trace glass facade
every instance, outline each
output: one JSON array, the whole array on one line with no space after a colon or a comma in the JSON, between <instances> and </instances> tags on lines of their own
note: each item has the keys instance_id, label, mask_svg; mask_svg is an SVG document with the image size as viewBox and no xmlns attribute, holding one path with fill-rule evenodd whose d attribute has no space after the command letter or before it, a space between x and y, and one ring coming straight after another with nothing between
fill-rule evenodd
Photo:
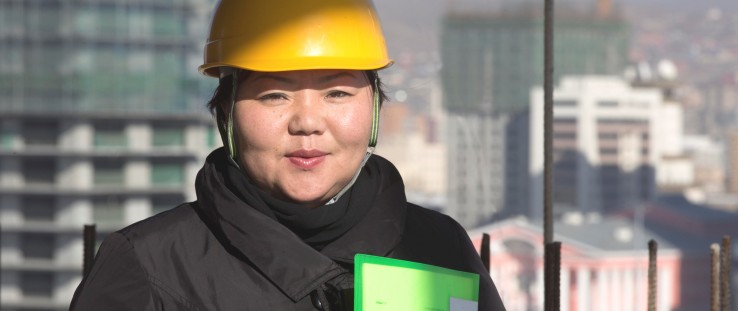
<instances>
[{"instance_id":1,"label":"glass facade","mask_svg":"<svg viewBox=\"0 0 738 311\"><path fill-rule=\"evenodd\" d=\"M27 298L48 298L52 296L53 292L54 274L48 272L24 271L20 273L20 289L23 296Z\"/></svg>"},{"instance_id":2,"label":"glass facade","mask_svg":"<svg viewBox=\"0 0 738 311\"><path fill-rule=\"evenodd\" d=\"M185 142L184 129L182 126L170 125L165 125L163 126L153 126L153 132L152 145L155 147L179 147L184 146Z\"/></svg>"},{"instance_id":3,"label":"glass facade","mask_svg":"<svg viewBox=\"0 0 738 311\"><path fill-rule=\"evenodd\" d=\"M93 182L96 187L103 187L114 186L118 187L124 185L124 170L123 163L119 160L111 159L109 160L99 160L94 163L94 171Z\"/></svg>"},{"instance_id":4,"label":"glass facade","mask_svg":"<svg viewBox=\"0 0 738 311\"><path fill-rule=\"evenodd\" d=\"M201 57L201 41L192 38L205 38L206 28L198 1L143 1L139 2L34 0L18 1L0 1L0 99L2 111L62 111L136 113L188 113L204 111L203 105L205 96L214 85L214 81L201 77L195 68Z\"/></svg>"},{"instance_id":5,"label":"glass facade","mask_svg":"<svg viewBox=\"0 0 738 311\"><path fill-rule=\"evenodd\" d=\"M524 110L528 106L531 87L543 84L543 21L540 16L507 16L461 14L446 16L443 22L441 50L443 68L441 72L444 92L444 105L452 112L512 113ZM559 77L573 74L604 75L619 75L626 66L629 43L629 30L625 21L617 19L598 19L590 17L561 18L557 18L554 30L554 80L558 81Z\"/></svg>"},{"instance_id":6,"label":"glass facade","mask_svg":"<svg viewBox=\"0 0 738 311\"><path fill-rule=\"evenodd\" d=\"M23 137L25 146L56 146L58 138L59 128L58 122L54 120L27 120L23 125Z\"/></svg>"},{"instance_id":7,"label":"glass facade","mask_svg":"<svg viewBox=\"0 0 738 311\"><path fill-rule=\"evenodd\" d=\"M155 186L179 186L183 184L184 180L184 168L181 163L159 162L153 162L151 166L151 184Z\"/></svg>"},{"instance_id":8,"label":"glass facade","mask_svg":"<svg viewBox=\"0 0 738 311\"><path fill-rule=\"evenodd\" d=\"M124 202L122 198L113 196L97 198L93 199L93 219L95 223L104 226L118 226L122 224L124 220Z\"/></svg>"},{"instance_id":9,"label":"glass facade","mask_svg":"<svg viewBox=\"0 0 738 311\"><path fill-rule=\"evenodd\" d=\"M73 287L81 280L82 224L96 224L99 239L135 221L194 199L194 176L189 176L204 160L207 131L213 120L204 106L218 81L197 73L207 33L209 15L215 0L157 0L135 1L96 0L76 1L50 0L0 0L0 181L0 216L3 256L2 275L3 282L2 311L68 310Z\"/></svg>"},{"instance_id":10,"label":"glass facade","mask_svg":"<svg viewBox=\"0 0 738 311\"><path fill-rule=\"evenodd\" d=\"M0 128L0 149L12 149L13 147L14 141L14 137L13 133L9 130L4 128Z\"/></svg>"},{"instance_id":11,"label":"glass facade","mask_svg":"<svg viewBox=\"0 0 738 311\"><path fill-rule=\"evenodd\" d=\"M56 173L57 169L56 164L53 158L48 158L45 157L41 158L26 158L22 163L22 167L21 167L26 187L27 186L53 186L55 183Z\"/></svg>"},{"instance_id":12,"label":"glass facade","mask_svg":"<svg viewBox=\"0 0 738 311\"><path fill-rule=\"evenodd\" d=\"M28 259L54 259L55 241L55 235L44 233L26 233L21 236L22 252L23 258Z\"/></svg>"},{"instance_id":13,"label":"glass facade","mask_svg":"<svg viewBox=\"0 0 738 311\"><path fill-rule=\"evenodd\" d=\"M22 198L22 213L24 222L53 223L55 219L56 213L54 199L52 196L46 196L32 195L30 196L26 196Z\"/></svg>"},{"instance_id":14,"label":"glass facade","mask_svg":"<svg viewBox=\"0 0 738 311\"><path fill-rule=\"evenodd\" d=\"M126 134L123 125L119 124L101 123L95 125L94 129L93 140L93 146L96 148L124 148L128 145Z\"/></svg>"}]
</instances>

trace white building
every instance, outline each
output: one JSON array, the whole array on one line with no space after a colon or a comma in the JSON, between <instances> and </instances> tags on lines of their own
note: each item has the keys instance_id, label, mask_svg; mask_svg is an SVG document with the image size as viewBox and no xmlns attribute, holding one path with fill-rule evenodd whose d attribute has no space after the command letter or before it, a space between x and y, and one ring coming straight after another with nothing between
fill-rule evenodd
<instances>
[{"instance_id":1,"label":"white building","mask_svg":"<svg viewBox=\"0 0 738 311\"><path fill-rule=\"evenodd\" d=\"M652 198L656 191L656 170L661 166L663 154L672 155L679 154L681 134L681 112L678 106L665 104L659 88L635 88L617 77L595 76L577 77L565 77L554 91L553 150L554 161L553 165L554 203L558 212L577 210L584 212L604 212L627 206L632 206ZM530 117L530 141L531 211L539 211L542 204L543 188L543 91L540 87L532 90ZM678 164L671 170L678 170ZM541 215L533 214L534 219Z\"/></svg>"},{"instance_id":2,"label":"white building","mask_svg":"<svg viewBox=\"0 0 738 311\"><path fill-rule=\"evenodd\" d=\"M510 119L509 115L458 115L450 114L447 118L447 136L446 144L448 151L448 206L445 212L466 227L471 228L488 222L504 208L505 198L505 188L507 180L506 170L506 128Z\"/></svg>"},{"instance_id":3,"label":"white building","mask_svg":"<svg viewBox=\"0 0 738 311\"><path fill-rule=\"evenodd\" d=\"M130 223L193 198L193 179L207 152L219 144L210 116L204 111L205 99L212 91L214 80L202 77L195 69L201 59L213 0L169 1L0 1L0 128L0 311L67 310L74 291L82 276L82 233L84 224L97 224L99 238Z\"/></svg>"},{"instance_id":4,"label":"white building","mask_svg":"<svg viewBox=\"0 0 738 311\"><path fill-rule=\"evenodd\" d=\"M5 140L0 149L0 212L2 284L0 288L3 310L66 310L73 293L82 278L82 231L84 224L97 224L98 244L105 235L124 226L187 201L194 200L194 178L208 152L219 143L210 116L203 114L149 117L138 116L116 117L105 115L69 115L62 119L59 115L3 114L0 119Z\"/></svg>"}]
</instances>

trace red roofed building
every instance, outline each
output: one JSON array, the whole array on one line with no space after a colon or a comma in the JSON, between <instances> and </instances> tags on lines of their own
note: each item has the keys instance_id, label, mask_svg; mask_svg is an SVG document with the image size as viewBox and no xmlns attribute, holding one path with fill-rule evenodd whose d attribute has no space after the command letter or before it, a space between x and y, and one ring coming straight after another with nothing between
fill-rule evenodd
<instances>
[{"instance_id":1,"label":"red roofed building","mask_svg":"<svg viewBox=\"0 0 738 311\"><path fill-rule=\"evenodd\" d=\"M561 310L583 311L588 310L608 311L635 310L646 310L648 293L647 287L648 263L647 241L655 236L641 228L634 229L631 223L619 218L598 219L574 214L566 221L556 224L555 240L562 242L561 271L560 278ZM509 311L543 310L543 236L541 228L523 219L513 219L469 231L470 235L478 250L484 232L490 235L491 274ZM658 310L675 310L680 304L680 251L661 243L658 253Z\"/></svg>"}]
</instances>

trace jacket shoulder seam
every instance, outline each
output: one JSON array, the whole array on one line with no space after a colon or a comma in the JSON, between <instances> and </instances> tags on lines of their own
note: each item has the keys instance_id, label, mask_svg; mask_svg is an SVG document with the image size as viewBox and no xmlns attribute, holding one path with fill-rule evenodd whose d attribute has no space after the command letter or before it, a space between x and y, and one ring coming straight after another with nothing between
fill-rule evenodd
<instances>
[{"instance_id":1,"label":"jacket shoulder seam","mask_svg":"<svg viewBox=\"0 0 738 311\"><path fill-rule=\"evenodd\" d=\"M153 295L154 293L154 289L160 289L160 291L174 298L178 301L185 305L188 309L195 310L202 310L195 306L190 300L183 296L178 294L171 288L167 286L161 281L159 280L146 270L138 259L138 256L134 250L133 254L136 260L138 267L144 272L146 276ZM132 249L136 248L128 236L124 234L120 234L126 241L130 245Z\"/></svg>"}]
</instances>

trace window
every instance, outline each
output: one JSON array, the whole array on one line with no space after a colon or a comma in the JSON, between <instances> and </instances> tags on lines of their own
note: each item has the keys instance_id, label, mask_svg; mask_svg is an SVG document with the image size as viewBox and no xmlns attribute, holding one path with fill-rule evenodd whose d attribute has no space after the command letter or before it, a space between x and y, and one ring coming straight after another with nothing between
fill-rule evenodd
<instances>
[{"instance_id":1,"label":"window","mask_svg":"<svg viewBox=\"0 0 738 311\"><path fill-rule=\"evenodd\" d=\"M121 148L127 146L127 139L125 133L124 128L122 124L96 124L95 127L93 142L94 147L99 148Z\"/></svg>"},{"instance_id":2,"label":"window","mask_svg":"<svg viewBox=\"0 0 738 311\"><path fill-rule=\"evenodd\" d=\"M151 172L151 184L159 186L175 186L182 185L184 180L183 166L181 163L161 162L153 162Z\"/></svg>"},{"instance_id":3,"label":"window","mask_svg":"<svg viewBox=\"0 0 738 311\"><path fill-rule=\"evenodd\" d=\"M598 101L597 104L600 107L616 107L620 104L616 101L612 100L601 100L603 101Z\"/></svg>"},{"instance_id":4,"label":"window","mask_svg":"<svg viewBox=\"0 0 738 311\"><path fill-rule=\"evenodd\" d=\"M613 155L617 154L617 149L615 148L600 148L600 153L603 155Z\"/></svg>"},{"instance_id":5,"label":"window","mask_svg":"<svg viewBox=\"0 0 738 311\"><path fill-rule=\"evenodd\" d=\"M38 120L36 121L28 121L24 122L22 131L24 140L26 146L56 146L57 144L59 129L58 123L50 120Z\"/></svg>"},{"instance_id":6,"label":"window","mask_svg":"<svg viewBox=\"0 0 738 311\"><path fill-rule=\"evenodd\" d=\"M24 221L29 222L53 222L55 218L55 204L53 197L49 196L27 196L22 199L22 213Z\"/></svg>"},{"instance_id":7,"label":"window","mask_svg":"<svg viewBox=\"0 0 738 311\"><path fill-rule=\"evenodd\" d=\"M168 125L164 126L153 126L153 134L152 145L156 147L180 147L184 145L184 131L181 126Z\"/></svg>"},{"instance_id":8,"label":"window","mask_svg":"<svg viewBox=\"0 0 738 311\"><path fill-rule=\"evenodd\" d=\"M40 7L37 7L35 14L30 15L30 19L29 28L30 32L37 34L45 34L57 32L61 23L60 18L61 14L59 12L59 3L49 2Z\"/></svg>"},{"instance_id":9,"label":"window","mask_svg":"<svg viewBox=\"0 0 738 311\"><path fill-rule=\"evenodd\" d=\"M129 35L133 37L140 36L146 36L151 34L152 24L152 16L151 12L146 11L133 7L130 10L128 15Z\"/></svg>"},{"instance_id":10,"label":"window","mask_svg":"<svg viewBox=\"0 0 738 311\"><path fill-rule=\"evenodd\" d=\"M133 73L145 74L150 73L152 68L154 67L153 62L153 55L151 52L139 50L131 51L128 56L128 70Z\"/></svg>"},{"instance_id":11,"label":"window","mask_svg":"<svg viewBox=\"0 0 738 311\"><path fill-rule=\"evenodd\" d=\"M77 33L89 35L96 33L98 28L98 18L95 9L92 7L88 7L82 6L76 9L75 25L75 29Z\"/></svg>"},{"instance_id":12,"label":"window","mask_svg":"<svg viewBox=\"0 0 738 311\"><path fill-rule=\"evenodd\" d=\"M55 184L56 164L52 158L28 158L23 160L22 165L22 171L24 176L25 184L31 186L49 186Z\"/></svg>"},{"instance_id":13,"label":"window","mask_svg":"<svg viewBox=\"0 0 738 311\"><path fill-rule=\"evenodd\" d=\"M53 290L53 274L49 272L24 271L20 273L20 284L22 295L25 297L31 297L48 298L52 296Z\"/></svg>"},{"instance_id":14,"label":"window","mask_svg":"<svg viewBox=\"0 0 738 311\"><path fill-rule=\"evenodd\" d=\"M155 34L160 35L175 35L179 34L181 27L178 23L176 16L170 12L161 11L161 13L156 15L154 19L154 25L153 29Z\"/></svg>"},{"instance_id":15,"label":"window","mask_svg":"<svg viewBox=\"0 0 738 311\"><path fill-rule=\"evenodd\" d=\"M553 139L556 140L567 140L576 139L576 132L554 132L553 135Z\"/></svg>"},{"instance_id":16,"label":"window","mask_svg":"<svg viewBox=\"0 0 738 311\"><path fill-rule=\"evenodd\" d=\"M216 128L213 126L209 126L207 129L207 146L210 148L214 148L216 145L216 136L219 134L216 134Z\"/></svg>"},{"instance_id":17,"label":"window","mask_svg":"<svg viewBox=\"0 0 738 311\"><path fill-rule=\"evenodd\" d=\"M559 107L575 107L577 106L577 102L574 100L558 100L554 101L554 106Z\"/></svg>"},{"instance_id":18,"label":"window","mask_svg":"<svg viewBox=\"0 0 738 311\"><path fill-rule=\"evenodd\" d=\"M10 149L14 146L13 145L14 140L13 135L8 129L4 128L0 130L0 149Z\"/></svg>"},{"instance_id":19,"label":"window","mask_svg":"<svg viewBox=\"0 0 738 311\"><path fill-rule=\"evenodd\" d=\"M29 233L21 235L21 251L24 259L53 259L55 248L55 240L53 234L32 233Z\"/></svg>"},{"instance_id":20,"label":"window","mask_svg":"<svg viewBox=\"0 0 738 311\"><path fill-rule=\"evenodd\" d=\"M97 30L99 34L107 34L111 35L117 33L119 29L119 20L117 12L114 8L105 7L98 9L96 13L98 18L97 25Z\"/></svg>"},{"instance_id":21,"label":"window","mask_svg":"<svg viewBox=\"0 0 738 311\"><path fill-rule=\"evenodd\" d=\"M124 206L122 198L114 196L106 196L108 197L97 198L93 199L93 219L96 224L101 225L119 225L123 223L124 217Z\"/></svg>"},{"instance_id":22,"label":"window","mask_svg":"<svg viewBox=\"0 0 738 311\"><path fill-rule=\"evenodd\" d=\"M124 184L123 163L119 161L114 160L99 160L94 163L94 176L93 178L95 186L121 186Z\"/></svg>"}]
</instances>

